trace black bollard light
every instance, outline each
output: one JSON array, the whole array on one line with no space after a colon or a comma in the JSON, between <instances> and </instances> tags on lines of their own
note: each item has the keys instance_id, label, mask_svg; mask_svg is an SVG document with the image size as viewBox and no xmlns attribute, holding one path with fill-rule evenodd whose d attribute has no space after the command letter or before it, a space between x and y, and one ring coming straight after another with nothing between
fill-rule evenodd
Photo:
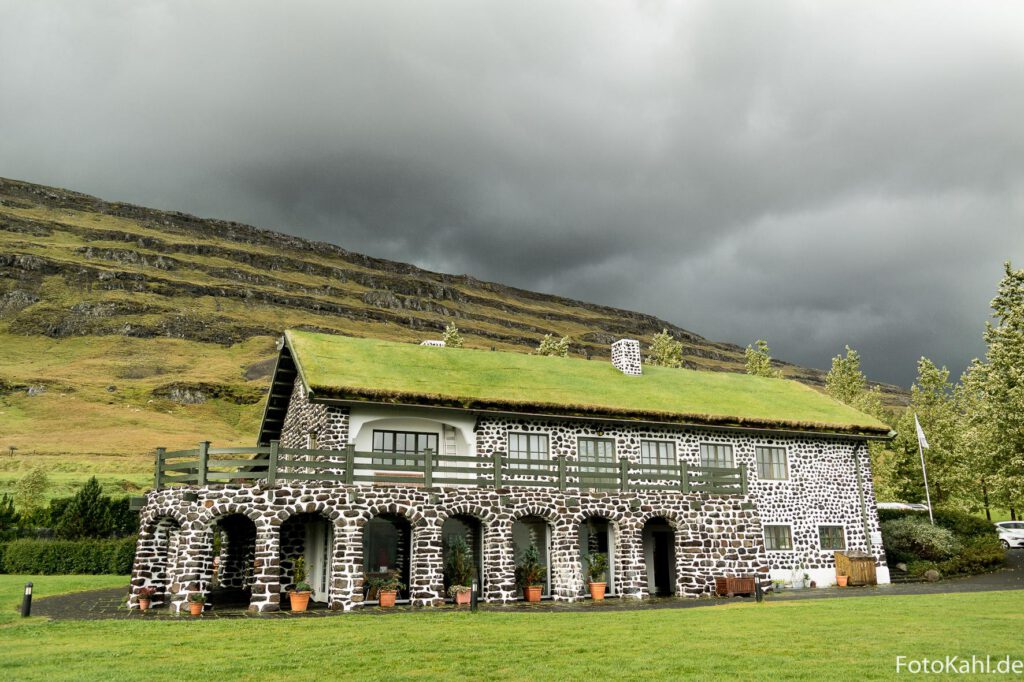
<instances>
[{"instance_id":1,"label":"black bollard light","mask_svg":"<svg viewBox=\"0 0 1024 682\"><path fill-rule=\"evenodd\" d=\"M31 606L33 586L32 582L26 583L21 608L21 617L29 617L31 612Z\"/></svg>"},{"instance_id":2,"label":"black bollard light","mask_svg":"<svg viewBox=\"0 0 1024 682\"><path fill-rule=\"evenodd\" d=\"M761 583L760 579L755 579L755 594L756 602L761 603L764 598L764 594Z\"/></svg>"},{"instance_id":3,"label":"black bollard light","mask_svg":"<svg viewBox=\"0 0 1024 682\"><path fill-rule=\"evenodd\" d=\"M471 589L470 606L471 611L476 611L478 603L478 597L477 593L478 589L478 582L474 579L472 583Z\"/></svg>"}]
</instances>

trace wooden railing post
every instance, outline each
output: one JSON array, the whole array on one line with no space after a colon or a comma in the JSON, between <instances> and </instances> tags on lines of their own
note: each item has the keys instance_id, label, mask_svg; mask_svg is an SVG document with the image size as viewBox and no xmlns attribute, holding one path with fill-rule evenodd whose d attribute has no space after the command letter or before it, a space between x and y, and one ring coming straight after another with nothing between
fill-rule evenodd
<instances>
[{"instance_id":1,"label":"wooden railing post","mask_svg":"<svg viewBox=\"0 0 1024 682\"><path fill-rule=\"evenodd\" d=\"M162 474L163 458L167 448L159 447L156 448L154 490L159 491L162 485Z\"/></svg>"},{"instance_id":2,"label":"wooden railing post","mask_svg":"<svg viewBox=\"0 0 1024 682\"><path fill-rule=\"evenodd\" d=\"M354 480L354 468L355 448L354 444L350 443L345 446L345 485L352 485Z\"/></svg>"},{"instance_id":3,"label":"wooden railing post","mask_svg":"<svg viewBox=\"0 0 1024 682\"><path fill-rule=\"evenodd\" d=\"M566 457L565 454L558 456L558 484L560 492L564 492L566 488Z\"/></svg>"},{"instance_id":4,"label":"wooden railing post","mask_svg":"<svg viewBox=\"0 0 1024 682\"><path fill-rule=\"evenodd\" d=\"M501 453L496 450L493 454L493 470L494 484L495 488L501 488L502 472Z\"/></svg>"},{"instance_id":5,"label":"wooden railing post","mask_svg":"<svg viewBox=\"0 0 1024 682\"><path fill-rule=\"evenodd\" d=\"M625 492L629 490L629 461L624 457L619 459L619 463L620 491Z\"/></svg>"},{"instance_id":6,"label":"wooden railing post","mask_svg":"<svg viewBox=\"0 0 1024 682\"><path fill-rule=\"evenodd\" d=\"M424 486L428 488L432 487L432 473L433 463L432 461L433 453L430 448L426 448L423 452L424 460L423 468L424 480Z\"/></svg>"},{"instance_id":7,"label":"wooden railing post","mask_svg":"<svg viewBox=\"0 0 1024 682\"><path fill-rule=\"evenodd\" d=\"M688 467L687 463L684 461L680 463L680 487L682 493L691 493Z\"/></svg>"},{"instance_id":8,"label":"wooden railing post","mask_svg":"<svg viewBox=\"0 0 1024 682\"><path fill-rule=\"evenodd\" d=\"M268 463L267 476L267 486L273 488L276 484L277 480L279 451L280 444L279 440L270 440L270 458Z\"/></svg>"},{"instance_id":9,"label":"wooden railing post","mask_svg":"<svg viewBox=\"0 0 1024 682\"><path fill-rule=\"evenodd\" d=\"M740 492L743 496L747 494L748 481L747 483L747 465L742 463L739 467L740 479Z\"/></svg>"},{"instance_id":10,"label":"wooden railing post","mask_svg":"<svg viewBox=\"0 0 1024 682\"><path fill-rule=\"evenodd\" d=\"M202 441L199 445L199 467L197 477L197 484L201 487L207 485L208 464L210 441Z\"/></svg>"}]
</instances>

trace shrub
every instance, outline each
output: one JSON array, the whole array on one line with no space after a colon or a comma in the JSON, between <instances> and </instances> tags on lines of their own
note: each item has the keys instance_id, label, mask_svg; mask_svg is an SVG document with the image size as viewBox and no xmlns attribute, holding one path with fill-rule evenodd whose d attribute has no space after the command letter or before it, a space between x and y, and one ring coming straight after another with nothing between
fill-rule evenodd
<instances>
[{"instance_id":1,"label":"shrub","mask_svg":"<svg viewBox=\"0 0 1024 682\"><path fill-rule=\"evenodd\" d=\"M940 564L937 568L944 576L976 574L993 570L1004 564L1006 554L997 537L985 536L977 536L964 541L960 550L956 555Z\"/></svg>"},{"instance_id":2,"label":"shrub","mask_svg":"<svg viewBox=\"0 0 1024 682\"><path fill-rule=\"evenodd\" d=\"M984 519L963 512L952 510L936 510L933 514L937 525L950 530L961 540L978 537L985 537L998 538L998 533L993 523Z\"/></svg>"},{"instance_id":3,"label":"shrub","mask_svg":"<svg viewBox=\"0 0 1024 682\"><path fill-rule=\"evenodd\" d=\"M131 572L134 555L136 538L130 537L116 540L102 540L90 539L73 541L20 539L9 542L0 551L2 558L1 569L7 573L50 575L51 574L112 574L123 575Z\"/></svg>"},{"instance_id":4,"label":"shrub","mask_svg":"<svg viewBox=\"0 0 1024 682\"><path fill-rule=\"evenodd\" d=\"M886 552L892 562L907 562L916 560L935 561L942 561L954 555L959 548L959 544L952 531L930 524L927 519L905 518L883 522L881 526Z\"/></svg>"}]
</instances>

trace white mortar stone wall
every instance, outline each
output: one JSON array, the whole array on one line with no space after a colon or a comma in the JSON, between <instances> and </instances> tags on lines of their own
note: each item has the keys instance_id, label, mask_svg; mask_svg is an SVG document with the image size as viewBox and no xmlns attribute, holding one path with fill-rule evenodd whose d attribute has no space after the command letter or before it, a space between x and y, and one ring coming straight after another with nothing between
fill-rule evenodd
<instances>
[{"instance_id":1,"label":"white mortar stone wall","mask_svg":"<svg viewBox=\"0 0 1024 682\"><path fill-rule=\"evenodd\" d=\"M639 341L631 339L622 339L613 343L611 347L611 361L613 365L623 373L627 375L638 376L642 375L642 364L640 346Z\"/></svg>"}]
</instances>

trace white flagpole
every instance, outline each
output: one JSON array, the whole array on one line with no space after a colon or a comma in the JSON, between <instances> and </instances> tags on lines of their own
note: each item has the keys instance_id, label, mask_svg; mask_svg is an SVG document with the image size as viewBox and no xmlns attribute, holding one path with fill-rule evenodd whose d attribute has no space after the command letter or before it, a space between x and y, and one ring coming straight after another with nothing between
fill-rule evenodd
<instances>
[{"instance_id":1,"label":"white flagpole","mask_svg":"<svg viewBox=\"0 0 1024 682\"><path fill-rule=\"evenodd\" d=\"M923 441L924 435L916 414L915 415L915 422L923 475L930 521L934 526L934 520L931 501L930 500L930 493L927 475L925 459L923 453Z\"/></svg>"}]
</instances>

